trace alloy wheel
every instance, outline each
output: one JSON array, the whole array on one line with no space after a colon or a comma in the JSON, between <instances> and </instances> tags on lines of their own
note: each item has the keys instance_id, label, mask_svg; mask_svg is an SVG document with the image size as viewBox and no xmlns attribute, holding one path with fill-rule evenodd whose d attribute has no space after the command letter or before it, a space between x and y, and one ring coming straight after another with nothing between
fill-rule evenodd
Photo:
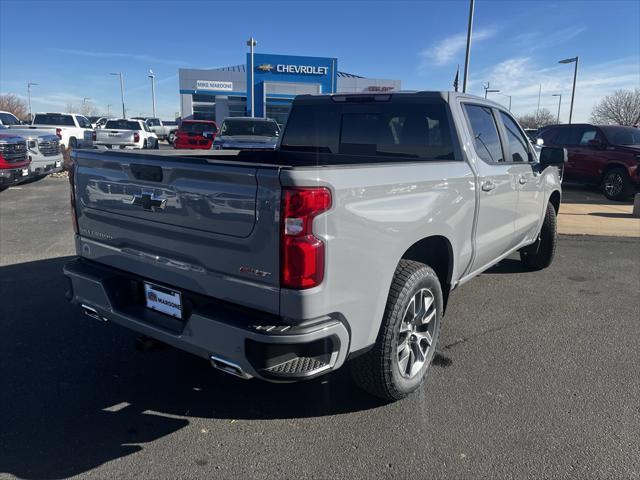
<instances>
[{"instance_id":1,"label":"alloy wheel","mask_svg":"<svg viewBox=\"0 0 640 480\"><path fill-rule=\"evenodd\" d=\"M614 197L618 196L623 191L624 185L624 180L620 174L616 172L610 174L605 178L604 187L606 192L609 196Z\"/></svg>"},{"instance_id":2,"label":"alloy wheel","mask_svg":"<svg viewBox=\"0 0 640 480\"><path fill-rule=\"evenodd\" d=\"M436 329L437 313L435 298L430 289L421 289L413 296L406 309L398 332L397 360L400 373L404 378L413 378L421 371L429 355L433 342L433 337Z\"/></svg>"}]
</instances>

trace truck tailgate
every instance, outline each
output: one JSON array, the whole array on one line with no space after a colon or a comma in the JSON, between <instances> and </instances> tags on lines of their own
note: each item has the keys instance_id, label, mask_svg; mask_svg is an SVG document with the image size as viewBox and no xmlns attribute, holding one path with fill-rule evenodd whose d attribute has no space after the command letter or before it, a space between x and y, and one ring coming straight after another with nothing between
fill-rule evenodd
<instances>
[{"instance_id":1,"label":"truck tailgate","mask_svg":"<svg viewBox=\"0 0 640 480\"><path fill-rule=\"evenodd\" d=\"M279 309L279 217L280 188L278 167L227 162L212 162L204 158L196 158L112 152L85 151L77 152L75 167L76 201L80 234L77 247L80 256L133 273L179 290L187 290L274 313Z\"/></svg>"},{"instance_id":2,"label":"truck tailgate","mask_svg":"<svg viewBox=\"0 0 640 480\"><path fill-rule=\"evenodd\" d=\"M118 130L96 129L96 142L99 143L117 145L125 145L134 144L134 131L130 130Z\"/></svg>"}]
</instances>

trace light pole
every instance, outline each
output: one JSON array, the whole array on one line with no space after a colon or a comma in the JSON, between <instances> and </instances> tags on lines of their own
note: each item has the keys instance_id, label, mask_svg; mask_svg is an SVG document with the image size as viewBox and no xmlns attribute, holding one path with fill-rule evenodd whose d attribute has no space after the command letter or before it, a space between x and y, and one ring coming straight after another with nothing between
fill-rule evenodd
<instances>
[{"instance_id":1,"label":"light pole","mask_svg":"<svg viewBox=\"0 0 640 480\"><path fill-rule=\"evenodd\" d=\"M483 84L483 85L485 92L484 98L486 99L488 93L498 93L501 91L498 89L490 89L490 82L485 83L487 84Z\"/></svg>"},{"instance_id":2,"label":"light pole","mask_svg":"<svg viewBox=\"0 0 640 480\"><path fill-rule=\"evenodd\" d=\"M107 104L107 118L110 118L110 112L111 104Z\"/></svg>"},{"instance_id":3,"label":"light pole","mask_svg":"<svg viewBox=\"0 0 640 480\"><path fill-rule=\"evenodd\" d=\"M508 110L511 111L512 100L512 96L511 95L507 95L502 93L499 94L501 95L509 98L509 103Z\"/></svg>"},{"instance_id":4,"label":"light pole","mask_svg":"<svg viewBox=\"0 0 640 480\"><path fill-rule=\"evenodd\" d=\"M28 87L28 96L29 116L29 121L32 121L33 117L32 115L31 98L31 86L39 85L36 83L30 82L29 81L27 85Z\"/></svg>"},{"instance_id":5,"label":"light pole","mask_svg":"<svg viewBox=\"0 0 640 480\"><path fill-rule=\"evenodd\" d=\"M559 125L560 121L560 114L561 108L562 94L552 94L553 97L559 97L558 109L557 118L557 122Z\"/></svg>"},{"instance_id":6,"label":"light pole","mask_svg":"<svg viewBox=\"0 0 640 480\"><path fill-rule=\"evenodd\" d=\"M122 72L119 72L115 73L110 73L110 75L112 75L119 76L120 80L121 99L122 105L122 112L123 118L126 118L125 104L124 99L124 89L123 76Z\"/></svg>"},{"instance_id":7,"label":"light pole","mask_svg":"<svg viewBox=\"0 0 640 480\"><path fill-rule=\"evenodd\" d=\"M152 95L152 106L153 116L155 119L156 115L156 111L155 90L155 75L152 70L149 70L149 75L147 77L151 79Z\"/></svg>"},{"instance_id":8,"label":"light pole","mask_svg":"<svg viewBox=\"0 0 640 480\"><path fill-rule=\"evenodd\" d=\"M472 34L472 29L474 10L474 6L475 0L470 0L470 4L468 22L467 40L466 44L465 63L464 69L463 88L462 92L466 94L468 75L469 66L470 60L470 53Z\"/></svg>"},{"instance_id":9,"label":"light pole","mask_svg":"<svg viewBox=\"0 0 640 480\"><path fill-rule=\"evenodd\" d=\"M578 68L579 58L577 55L576 57L560 60L558 63L564 64L575 63L573 83L572 89L572 93L570 106L569 121L568 123L571 124L572 122L572 114L574 102L577 74Z\"/></svg>"},{"instance_id":10,"label":"light pole","mask_svg":"<svg viewBox=\"0 0 640 480\"><path fill-rule=\"evenodd\" d=\"M257 42L252 36L246 43L250 48L250 80L251 86L250 84L251 100L250 105L251 113L251 117L255 117L254 106L255 102L254 101L254 95L255 91L254 86L254 48L257 44Z\"/></svg>"}]
</instances>

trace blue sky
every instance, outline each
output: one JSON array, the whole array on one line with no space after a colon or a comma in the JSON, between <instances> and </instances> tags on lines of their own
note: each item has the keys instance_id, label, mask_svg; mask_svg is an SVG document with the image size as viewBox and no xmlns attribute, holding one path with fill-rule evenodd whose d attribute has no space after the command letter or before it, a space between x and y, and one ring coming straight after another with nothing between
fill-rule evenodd
<instances>
[{"instance_id":1,"label":"blue sky","mask_svg":"<svg viewBox=\"0 0 640 480\"><path fill-rule=\"evenodd\" d=\"M158 112L167 119L179 110L177 71L179 67L208 68L243 63L246 51L245 40L252 34L258 41L257 52L338 57L338 69L364 76L401 79L404 89L450 89L457 64L463 65L468 1L353 2L343 1L230 2L148 1L47 2L0 0L0 93L13 93L26 97L26 82L38 82L32 91L33 111L63 110L68 103L80 106L85 96L104 112L108 103L115 112L120 104L118 80L108 73L122 71L125 78L125 98L129 114L151 114L151 95L147 72L151 67L157 75ZM513 111L518 114L536 110L539 85L543 84L541 106L556 112L558 99L550 94L563 93L562 120L567 121L573 67L556 63L560 59L580 55L580 68L573 121L587 121L594 102L617 89L640 87L640 0L538 1L476 0L475 35L470 72L470 93L482 94L482 82L490 81L492 87L512 96ZM494 99L508 104L508 98L494 94Z\"/></svg>"}]
</instances>

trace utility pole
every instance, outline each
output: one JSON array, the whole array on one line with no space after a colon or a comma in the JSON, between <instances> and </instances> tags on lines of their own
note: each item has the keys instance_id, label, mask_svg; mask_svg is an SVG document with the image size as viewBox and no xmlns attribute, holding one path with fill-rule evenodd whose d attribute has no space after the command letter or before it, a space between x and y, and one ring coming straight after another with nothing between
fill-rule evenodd
<instances>
[{"instance_id":1,"label":"utility pole","mask_svg":"<svg viewBox=\"0 0 640 480\"><path fill-rule=\"evenodd\" d=\"M569 118L569 124L573 123L572 122L572 115L574 102L577 74L578 68L579 58L578 56L566 59L557 62L562 64L575 63L574 72L572 91L572 95L571 100Z\"/></svg>"},{"instance_id":2,"label":"utility pole","mask_svg":"<svg viewBox=\"0 0 640 480\"><path fill-rule=\"evenodd\" d=\"M250 105L251 113L251 117L255 117L255 113L254 109L255 101L254 97L255 92L254 83L254 48L257 44L257 42L252 36L246 43L250 48L250 80L251 86L250 84L251 100Z\"/></svg>"},{"instance_id":3,"label":"utility pole","mask_svg":"<svg viewBox=\"0 0 640 480\"><path fill-rule=\"evenodd\" d=\"M111 104L107 104L107 118L110 118L110 112Z\"/></svg>"},{"instance_id":4,"label":"utility pole","mask_svg":"<svg viewBox=\"0 0 640 480\"><path fill-rule=\"evenodd\" d=\"M29 117L29 121L32 122L33 118L32 114L31 99L31 86L39 85L36 83L30 82L29 81L27 85L28 87L28 97Z\"/></svg>"},{"instance_id":5,"label":"utility pole","mask_svg":"<svg viewBox=\"0 0 640 480\"><path fill-rule=\"evenodd\" d=\"M126 118L126 114L124 98L124 89L123 76L122 72L119 72L115 73L110 73L110 74L115 76L119 76L120 80L121 101L122 103L122 112L123 118Z\"/></svg>"},{"instance_id":6,"label":"utility pole","mask_svg":"<svg viewBox=\"0 0 640 480\"><path fill-rule=\"evenodd\" d=\"M559 97L558 109L557 116L557 122L559 125L560 121L560 114L561 108L562 94L554 94L551 96L558 97Z\"/></svg>"},{"instance_id":7,"label":"utility pole","mask_svg":"<svg viewBox=\"0 0 640 480\"><path fill-rule=\"evenodd\" d=\"M470 0L467 36L465 59L464 75L463 82L463 88L462 92L466 93L467 90L468 74L470 59L470 54L472 35L472 30L474 10L474 6L475 0Z\"/></svg>"},{"instance_id":8,"label":"utility pole","mask_svg":"<svg viewBox=\"0 0 640 480\"><path fill-rule=\"evenodd\" d=\"M155 75L153 71L149 69L149 73L148 78L152 79L151 80L152 94L152 107L153 117L156 118L156 110L155 89Z\"/></svg>"},{"instance_id":9,"label":"utility pole","mask_svg":"<svg viewBox=\"0 0 640 480\"><path fill-rule=\"evenodd\" d=\"M539 92L538 103L536 113L536 117L538 117L540 108L541 94L541 83L539 86Z\"/></svg>"}]
</instances>

